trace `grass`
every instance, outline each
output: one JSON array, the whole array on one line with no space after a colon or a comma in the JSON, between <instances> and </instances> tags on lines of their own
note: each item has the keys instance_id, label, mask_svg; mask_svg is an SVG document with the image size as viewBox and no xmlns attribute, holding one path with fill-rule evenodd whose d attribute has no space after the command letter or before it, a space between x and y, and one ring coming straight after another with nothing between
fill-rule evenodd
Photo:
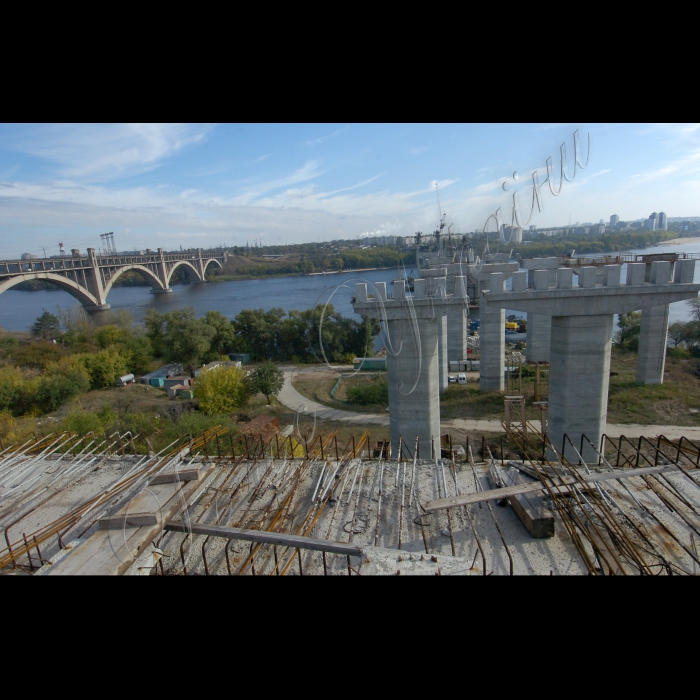
<instances>
[{"instance_id":1,"label":"grass","mask_svg":"<svg viewBox=\"0 0 700 700\"><path fill-rule=\"evenodd\" d=\"M377 376L386 376L385 373L364 374L351 377L343 378L336 394L336 398L331 397L331 392L338 380L338 375L330 370L314 372L300 372L295 375L292 383L294 388L304 396L320 404L338 409L362 413L385 413L387 408L385 404L369 405L364 405L349 403L345 399L349 387L373 382Z\"/></svg>"}]
</instances>

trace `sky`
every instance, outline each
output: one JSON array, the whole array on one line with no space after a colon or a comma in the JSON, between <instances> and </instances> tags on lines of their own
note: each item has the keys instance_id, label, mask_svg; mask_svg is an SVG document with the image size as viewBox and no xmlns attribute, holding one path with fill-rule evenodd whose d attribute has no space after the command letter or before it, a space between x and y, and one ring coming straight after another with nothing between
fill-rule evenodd
<instances>
[{"instance_id":1,"label":"sky","mask_svg":"<svg viewBox=\"0 0 700 700\"><path fill-rule=\"evenodd\" d=\"M543 227L604 220L617 213L621 220L635 220L663 210L669 217L700 215L700 124L542 124L0 124L0 258L13 258L25 253L56 255L61 241L67 249L101 248L100 233L113 232L117 250L203 247L310 242L385 234L407 235L435 230L441 211L455 233L494 227L494 221L511 224L514 194L521 222ZM567 180L560 186L561 144L565 144ZM574 172L574 133L578 130L578 163ZM533 203L533 175L536 171L539 205ZM548 157L552 173L546 184Z\"/></svg>"}]
</instances>

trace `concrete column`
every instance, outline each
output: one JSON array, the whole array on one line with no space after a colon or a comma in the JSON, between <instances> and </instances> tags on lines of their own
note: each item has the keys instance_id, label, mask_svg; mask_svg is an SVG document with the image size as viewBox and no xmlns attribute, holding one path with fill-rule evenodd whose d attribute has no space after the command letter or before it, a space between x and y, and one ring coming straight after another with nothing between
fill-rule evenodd
<instances>
[{"instance_id":1,"label":"concrete column","mask_svg":"<svg viewBox=\"0 0 700 700\"><path fill-rule=\"evenodd\" d=\"M172 290L169 286L164 256L164 252L162 248L158 248L158 253L159 259L157 264L158 276L164 288L160 289L153 287L150 292L153 294L172 293Z\"/></svg>"},{"instance_id":2,"label":"concrete column","mask_svg":"<svg viewBox=\"0 0 700 700\"><path fill-rule=\"evenodd\" d=\"M539 314L527 313L527 331L526 360L529 362L550 362L551 329L551 317Z\"/></svg>"},{"instance_id":3,"label":"concrete column","mask_svg":"<svg viewBox=\"0 0 700 700\"><path fill-rule=\"evenodd\" d=\"M486 295L482 294L480 298L480 325L479 329L480 341L480 392L504 392L504 383L505 321L505 310L487 306L485 299ZM492 273L489 280L483 282L482 289L497 292L503 291L504 285L504 273Z\"/></svg>"},{"instance_id":4,"label":"concrete column","mask_svg":"<svg viewBox=\"0 0 700 700\"><path fill-rule=\"evenodd\" d=\"M527 317L527 335L526 358L527 362L548 362L550 358L551 326L551 317L539 314L529 313ZM556 270L530 270L528 274L531 288L541 290L549 288L551 281L551 275L554 274L554 284L556 284Z\"/></svg>"},{"instance_id":5,"label":"concrete column","mask_svg":"<svg viewBox=\"0 0 700 700\"><path fill-rule=\"evenodd\" d=\"M89 290L97 300L97 306L83 306L88 311L96 311L109 309L110 305L106 303L106 296L99 269L96 253L94 248L88 248L87 250L90 267L85 270Z\"/></svg>"},{"instance_id":6,"label":"concrete column","mask_svg":"<svg viewBox=\"0 0 700 700\"><path fill-rule=\"evenodd\" d=\"M467 337L468 333L467 326L468 321L467 316L469 299L467 293L467 280L465 276L458 275L452 278L454 291L453 305L447 308L447 362L461 360L467 358Z\"/></svg>"},{"instance_id":7,"label":"concrete column","mask_svg":"<svg viewBox=\"0 0 700 700\"><path fill-rule=\"evenodd\" d=\"M527 330L526 361L531 362L549 362L550 358L551 326L551 317L539 314L527 313ZM547 270L528 270L528 287L540 290L557 285L557 268Z\"/></svg>"},{"instance_id":8,"label":"concrete column","mask_svg":"<svg viewBox=\"0 0 700 700\"><path fill-rule=\"evenodd\" d=\"M669 304L642 309L636 379L637 384L648 385L663 383L669 316Z\"/></svg>"},{"instance_id":9,"label":"concrete column","mask_svg":"<svg viewBox=\"0 0 700 700\"><path fill-rule=\"evenodd\" d=\"M431 439L440 436L440 417L438 351L438 335L439 325L436 319L417 319L416 323L421 344L416 343L414 324L408 319L387 320L392 345L395 349L402 348L397 356L387 355L387 375L389 393L390 423L392 454L397 455L400 434L413 453L416 436L420 437L420 458L431 458Z\"/></svg>"},{"instance_id":10,"label":"concrete column","mask_svg":"<svg viewBox=\"0 0 700 700\"><path fill-rule=\"evenodd\" d=\"M591 315L587 316L556 316L552 318L551 333L549 412L549 435L555 447L561 450L564 433L568 435L579 450L582 432L598 447L606 424L613 321L613 315ZM584 441L583 458L597 461L597 453ZM576 455L567 443L566 456L573 460Z\"/></svg>"},{"instance_id":11,"label":"concrete column","mask_svg":"<svg viewBox=\"0 0 700 700\"><path fill-rule=\"evenodd\" d=\"M447 316L441 316L436 319L438 324L438 351L439 373L439 379L440 393L444 393L448 387L448 346L447 323Z\"/></svg>"}]
</instances>

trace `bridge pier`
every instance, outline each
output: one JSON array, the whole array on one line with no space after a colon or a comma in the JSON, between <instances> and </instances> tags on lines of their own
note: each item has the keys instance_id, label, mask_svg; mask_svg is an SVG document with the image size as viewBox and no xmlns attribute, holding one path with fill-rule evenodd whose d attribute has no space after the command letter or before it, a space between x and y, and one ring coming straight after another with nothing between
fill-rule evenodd
<instances>
[{"instance_id":1,"label":"bridge pier","mask_svg":"<svg viewBox=\"0 0 700 700\"><path fill-rule=\"evenodd\" d=\"M151 294L163 294L172 293L172 288L167 287L169 288L163 289L152 288L150 291Z\"/></svg>"},{"instance_id":2,"label":"bridge pier","mask_svg":"<svg viewBox=\"0 0 700 700\"><path fill-rule=\"evenodd\" d=\"M84 310L88 312L96 312L108 310L112 307L109 303L105 303L100 305L83 305Z\"/></svg>"}]
</instances>

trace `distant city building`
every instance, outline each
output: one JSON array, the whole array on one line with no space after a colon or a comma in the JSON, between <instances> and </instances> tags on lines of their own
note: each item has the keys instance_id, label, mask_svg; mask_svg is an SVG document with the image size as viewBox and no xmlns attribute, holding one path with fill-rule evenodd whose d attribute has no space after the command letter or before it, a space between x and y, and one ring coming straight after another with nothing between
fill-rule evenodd
<instances>
[{"instance_id":1,"label":"distant city building","mask_svg":"<svg viewBox=\"0 0 700 700\"><path fill-rule=\"evenodd\" d=\"M21 260L30 260L37 259L37 256L33 254L29 253L23 253L21 256Z\"/></svg>"},{"instance_id":2,"label":"distant city building","mask_svg":"<svg viewBox=\"0 0 700 700\"><path fill-rule=\"evenodd\" d=\"M588 235L589 233L589 228L587 227L581 226L577 226L574 230L574 234L577 235Z\"/></svg>"},{"instance_id":3,"label":"distant city building","mask_svg":"<svg viewBox=\"0 0 700 700\"><path fill-rule=\"evenodd\" d=\"M615 228L619 222L619 217L617 214L613 214L610 218L610 226L611 228Z\"/></svg>"},{"instance_id":4,"label":"distant city building","mask_svg":"<svg viewBox=\"0 0 700 700\"><path fill-rule=\"evenodd\" d=\"M659 212L657 219L657 230L668 230L667 215L663 212Z\"/></svg>"},{"instance_id":5,"label":"distant city building","mask_svg":"<svg viewBox=\"0 0 700 700\"><path fill-rule=\"evenodd\" d=\"M645 229L652 231L657 229L657 213L654 211L644 223Z\"/></svg>"},{"instance_id":6,"label":"distant city building","mask_svg":"<svg viewBox=\"0 0 700 700\"><path fill-rule=\"evenodd\" d=\"M606 228L606 227L605 223L601 221L601 223L591 226L590 231L591 234L601 234L605 232Z\"/></svg>"},{"instance_id":7,"label":"distant city building","mask_svg":"<svg viewBox=\"0 0 700 700\"><path fill-rule=\"evenodd\" d=\"M530 225L529 228L530 231L533 232L537 230L537 226L535 225Z\"/></svg>"},{"instance_id":8,"label":"distant city building","mask_svg":"<svg viewBox=\"0 0 700 700\"><path fill-rule=\"evenodd\" d=\"M604 220L602 219L600 219L599 222L600 225L604 225Z\"/></svg>"}]
</instances>

